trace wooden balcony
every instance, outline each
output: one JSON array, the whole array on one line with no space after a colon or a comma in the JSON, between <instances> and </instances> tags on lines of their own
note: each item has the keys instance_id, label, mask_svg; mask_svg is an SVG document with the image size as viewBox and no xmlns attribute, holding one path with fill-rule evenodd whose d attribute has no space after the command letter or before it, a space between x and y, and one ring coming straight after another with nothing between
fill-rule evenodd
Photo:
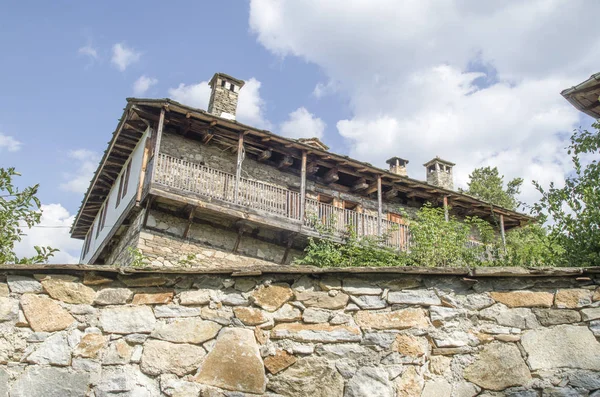
<instances>
[{"instance_id":1,"label":"wooden balcony","mask_svg":"<svg viewBox=\"0 0 600 397\"><path fill-rule=\"evenodd\" d=\"M351 230L360 238L371 236L378 236L379 226L378 216L341 208L312 199L305 199L304 211L301 210L302 202L300 193L259 181L241 177L237 187L237 200L236 196L236 176L219 170L172 157L160 152L153 160L152 184L159 185L245 208L256 210L297 225L314 234L319 223L332 231L333 236L339 238ZM400 250L408 250L410 243L410 231L406 225L381 219L381 235L385 237L384 242L386 246Z\"/></svg>"}]
</instances>

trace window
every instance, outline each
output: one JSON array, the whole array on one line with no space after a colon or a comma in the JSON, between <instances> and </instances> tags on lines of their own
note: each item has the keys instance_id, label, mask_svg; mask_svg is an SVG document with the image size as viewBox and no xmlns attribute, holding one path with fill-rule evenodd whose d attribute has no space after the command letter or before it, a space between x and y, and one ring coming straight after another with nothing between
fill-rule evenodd
<instances>
[{"instance_id":1,"label":"window","mask_svg":"<svg viewBox=\"0 0 600 397\"><path fill-rule=\"evenodd\" d=\"M92 226L86 237L84 241L83 252L82 259L85 258L85 257L89 251L91 239L91 235L93 234L93 224Z\"/></svg>"},{"instance_id":2,"label":"window","mask_svg":"<svg viewBox=\"0 0 600 397\"><path fill-rule=\"evenodd\" d=\"M124 175L123 174L124 180L123 185L121 198L122 198L126 197L129 180L129 179L131 168L131 161L129 161L126 168Z\"/></svg>"},{"instance_id":3,"label":"window","mask_svg":"<svg viewBox=\"0 0 600 397\"><path fill-rule=\"evenodd\" d=\"M230 88L229 86L230 91L234 92L235 90L235 86L232 84L230 84Z\"/></svg>"},{"instance_id":4,"label":"window","mask_svg":"<svg viewBox=\"0 0 600 397\"><path fill-rule=\"evenodd\" d=\"M225 88L226 86L226 82L227 81L223 80L221 82L221 87Z\"/></svg>"},{"instance_id":5,"label":"window","mask_svg":"<svg viewBox=\"0 0 600 397\"><path fill-rule=\"evenodd\" d=\"M102 230L104 228L105 224L106 217L107 213L107 209L109 202L109 197L107 197L103 210L101 220L101 225L100 229Z\"/></svg>"},{"instance_id":6,"label":"window","mask_svg":"<svg viewBox=\"0 0 600 397\"><path fill-rule=\"evenodd\" d=\"M115 209L116 208L119 206L121 199L123 187L123 183L124 179L122 174L121 177L119 179L119 185L117 197L115 205Z\"/></svg>"},{"instance_id":7,"label":"window","mask_svg":"<svg viewBox=\"0 0 600 397\"><path fill-rule=\"evenodd\" d=\"M100 211L99 214L98 221L96 225L96 237L97 239L100 233L100 221L103 215L104 210L104 206Z\"/></svg>"}]
</instances>

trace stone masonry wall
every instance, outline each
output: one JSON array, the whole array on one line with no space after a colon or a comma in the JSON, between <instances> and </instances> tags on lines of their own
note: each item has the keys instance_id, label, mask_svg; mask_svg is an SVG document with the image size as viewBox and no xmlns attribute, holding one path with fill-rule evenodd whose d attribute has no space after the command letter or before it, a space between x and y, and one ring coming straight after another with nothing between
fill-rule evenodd
<instances>
[{"instance_id":1,"label":"stone masonry wall","mask_svg":"<svg viewBox=\"0 0 600 397\"><path fill-rule=\"evenodd\" d=\"M223 275L154 273L127 275L66 270L28 271L16 269L2 272L0 286L0 396L95 396L178 396L240 397L256 395L269 396L354 397L465 396L600 396L600 279L591 277L518 278L385 274L276 274L247 277Z\"/></svg>"}]
</instances>

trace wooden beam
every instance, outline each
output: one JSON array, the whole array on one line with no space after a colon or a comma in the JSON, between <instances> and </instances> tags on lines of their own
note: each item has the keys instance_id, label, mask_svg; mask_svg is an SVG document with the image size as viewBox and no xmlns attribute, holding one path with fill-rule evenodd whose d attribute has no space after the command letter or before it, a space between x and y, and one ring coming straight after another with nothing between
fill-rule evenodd
<instances>
[{"instance_id":1,"label":"wooden beam","mask_svg":"<svg viewBox=\"0 0 600 397\"><path fill-rule=\"evenodd\" d=\"M207 130L204 134L203 139L202 137L202 142L203 144L207 144L214 136L214 132L211 130Z\"/></svg>"},{"instance_id":2,"label":"wooden beam","mask_svg":"<svg viewBox=\"0 0 600 397\"><path fill-rule=\"evenodd\" d=\"M319 171L319 166L317 162L313 161L307 165L307 173L308 175L312 175Z\"/></svg>"},{"instance_id":3,"label":"wooden beam","mask_svg":"<svg viewBox=\"0 0 600 397\"><path fill-rule=\"evenodd\" d=\"M378 211L377 222L378 236L382 236L382 213L383 215L382 206L382 184L381 177L379 174L377 177L377 189Z\"/></svg>"},{"instance_id":4,"label":"wooden beam","mask_svg":"<svg viewBox=\"0 0 600 397\"><path fill-rule=\"evenodd\" d=\"M234 188L234 203L238 204L239 190L239 186L241 178L241 170L243 158L244 133L240 133L238 139L237 161L236 166L236 176Z\"/></svg>"},{"instance_id":5,"label":"wooden beam","mask_svg":"<svg viewBox=\"0 0 600 397\"><path fill-rule=\"evenodd\" d=\"M281 263L283 265L285 264L289 255L289 252L293 244L294 239L296 235L296 233L289 233L287 239L286 250L285 248L284 254L282 258Z\"/></svg>"},{"instance_id":6,"label":"wooden beam","mask_svg":"<svg viewBox=\"0 0 600 397\"><path fill-rule=\"evenodd\" d=\"M272 155L272 151L269 149L267 149L263 151L258 155L258 161L263 161L268 160Z\"/></svg>"},{"instance_id":7,"label":"wooden beam","mask_svg":"<svg viewBox=\"0 0 600 397\"><path fill-rule=\"evenodd\" d=\"M149 157L149 154L151 150L151 143L152 139L147 138L145 144L142 160L138 186L137 190L136 199L136 206L139 206L141 201L143 186L144 186L145 178L147 170L147 166Z\"/></svg>"},{"instance_id":8,"label":"wooden beam","mask_svg":"<svg viewBox=\"0 0 600 397\"><path fill-rule=\"evenodd\" d=\"M369 187L369 184L367 183L365 178L359 178L351 188L351 191L355 192L363 190Z\"/></svg>"},{"instance_id":9,"label":"wooden beam","mask_svg":"<svg viewBox=\"0 0 600 397\"><path fill-rule=\"evenodd\" d=\"M330 184L339 180L339 178L338 169L334 167L335 168L330 169L324 176L323 179L326 184Z\"/></svg>"},{"instance_id":10,"label":"wooden beam","mask_svg":"<svg viewBox=\"0 0 600 397\"><path fill-rule=\"evenodd\" d=\"M300 205L300 219L303 223L304 219L305 208L306 194L306 171L307 155L306 151L303 151L301 161L301 170Z\"/></svg>"},{"instance_id":11,"label":"wooden beam","mask_svg":"<svg viewBox=\"0 0 600 397\"><path fill-rule=\"evenodd\" d=\"M387 200L392 200L396 197L398 193L398 189L393 188L385 192L384 193L384 198Z\"/></svg>"},{"instance_id":12,"label":"wooden beam","mask_svg":"<svg viewBox=\"0 0 600 397\"><path fill-rule=\"evenodd\" d=\"M378 190L378 186L379 186L381 182L381 178L379 177L378 176L378 180L375 182L369 185L364 192L364 194L369 195L373 193Z\"/></svg>"},{"instance_id":13,"label":"wooden beam","mask_svg":"<svg viewBox=\"0 0 600 397\"><path fill-rule=\"evenodd\" d=\"M278 165L278 168L283 168L291 166L293 163L293 159L292 157L288 155L284 155L284 156Z\"/></svg>"}]
</instances>

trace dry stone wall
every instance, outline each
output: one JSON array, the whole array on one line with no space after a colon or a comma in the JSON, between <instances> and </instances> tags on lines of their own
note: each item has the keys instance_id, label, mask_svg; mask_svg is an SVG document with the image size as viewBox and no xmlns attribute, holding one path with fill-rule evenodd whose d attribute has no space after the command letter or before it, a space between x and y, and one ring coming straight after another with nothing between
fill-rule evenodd
<instances>
[{"instance_id":1,"label":"dry stone wall","mask_svg":"<svg viewBox=\"0 0 600 397\"><path fill-rule=\"evenodd\" d=\"M213 397L270 396L359 397L462 396L600 396L600 280L596 277L497 277L465 278L461 276L383 274L278 274L236 277L228 275L150 273L133 275L74 271L14 271L2 273L0 287L0 396L96 396L209 396Z\"/></svg>"}]
</instances>

